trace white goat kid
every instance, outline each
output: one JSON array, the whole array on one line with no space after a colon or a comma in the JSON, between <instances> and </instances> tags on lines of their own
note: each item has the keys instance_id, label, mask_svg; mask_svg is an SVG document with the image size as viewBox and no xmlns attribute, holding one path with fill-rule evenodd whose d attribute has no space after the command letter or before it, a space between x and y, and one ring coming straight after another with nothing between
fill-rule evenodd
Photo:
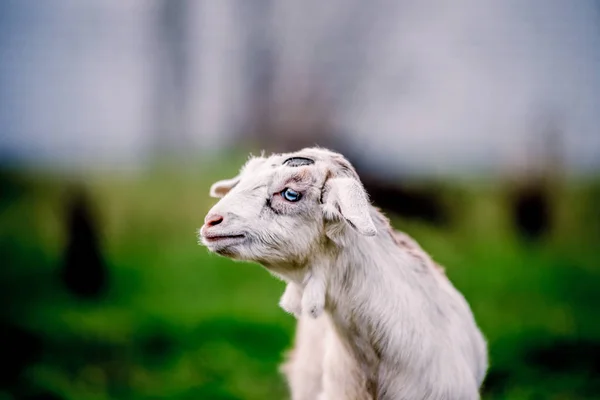
<instances>
[{"instance_id":1,"label":"white goat kid","mask_svg":"<svg viewBox=\"0 0 600 400\"><path fill-rule=\"evenodd\" d=\"M279 305L299 318L295 347L283 369L287 377L294 400L430 399L457 400L479 399L479 390L488 367L486 342L475 322L468 303L425 252L408 236L391 228L387 219L371 205L355 170L342 155L320 148L310 148L294 153L251 158L235 178L217 182L211 188L211 195L222 199L210 210L200 231L201 241L211 251L233 259L255 261L288 283Z\"/></svg>"}]
</instances>

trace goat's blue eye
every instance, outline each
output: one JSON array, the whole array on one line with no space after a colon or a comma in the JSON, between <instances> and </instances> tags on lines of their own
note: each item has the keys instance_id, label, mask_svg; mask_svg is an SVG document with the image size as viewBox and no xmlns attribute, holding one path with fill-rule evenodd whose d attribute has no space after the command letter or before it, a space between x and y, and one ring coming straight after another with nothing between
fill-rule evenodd
<instances>
[{"instance_id":1,"label":"goat's blue eye","mask_svg":"<svg viewBox=\"0 0 600 400\"><path fill-rule=\"evenodd\" d=\"M282 197L286 200L290 202L296 202L300 200L301 196L301 194L289 188L285 188L281 193Z\"/></svg>"}]
</instances>

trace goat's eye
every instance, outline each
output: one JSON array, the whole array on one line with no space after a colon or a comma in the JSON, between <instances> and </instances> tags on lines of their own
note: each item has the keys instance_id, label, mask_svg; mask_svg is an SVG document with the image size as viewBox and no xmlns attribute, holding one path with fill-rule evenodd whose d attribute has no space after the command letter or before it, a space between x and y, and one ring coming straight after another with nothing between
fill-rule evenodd
<instances>
[{"instance_id":1,"label":"goat's eye","mask_svg":"<svg viewBox=\"0 0 600 400\"><path fill-rule=\"evenodd\" d=\"M281 196L286 200L290 202L296 202L300 200L301 196L301 194L289 188L285 188L281 193Z\"/></svg>"}]
</instances>

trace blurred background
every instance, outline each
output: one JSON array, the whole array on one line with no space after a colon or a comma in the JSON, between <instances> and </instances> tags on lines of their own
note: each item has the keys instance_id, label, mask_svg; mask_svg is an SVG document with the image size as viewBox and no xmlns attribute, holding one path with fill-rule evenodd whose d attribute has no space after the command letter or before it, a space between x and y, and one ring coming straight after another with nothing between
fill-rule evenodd
<instances>
[{"instance_id":1,"label":"blurred background","mask_svg":"<svg viewBox=\"0 0 600 400\"><path fill-rule=\"evenodd\" d=\"M489 343L491 366L483 391L485 399L600 399L600 4L594 0L431 0L363 1L189 0L0 0L0 399L179 399L248 400L288 398L286 384L276 368L292 342L296 322L276 305L285 287L258 266L209 255L197 242L196 233L214 200L207 196L211 182L233 176L251 152L291 151L316 144L342 152L355 164L373 201L392 218L393 225L415 237L445 269L456 287L464 293Z\"/></svg>"}]
</instances>

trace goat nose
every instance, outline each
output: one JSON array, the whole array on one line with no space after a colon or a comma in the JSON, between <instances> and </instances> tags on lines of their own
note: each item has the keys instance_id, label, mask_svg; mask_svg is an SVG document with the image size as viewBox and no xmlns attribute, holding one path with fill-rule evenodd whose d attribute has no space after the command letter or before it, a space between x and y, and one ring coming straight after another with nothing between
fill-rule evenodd
<instances>
[{"instance_id":1,"label":"goat nose","mask_svg":"<svg viewBox=\"0 0 600 400\"><path fill-rule=\"evenodd\" d=\"M210 227L218 225L223 221L223 217L221 215L215 214L210 214L212 215L207 215L205 219L205 225L208 227Z\"/></svg>"}]
</instances>

